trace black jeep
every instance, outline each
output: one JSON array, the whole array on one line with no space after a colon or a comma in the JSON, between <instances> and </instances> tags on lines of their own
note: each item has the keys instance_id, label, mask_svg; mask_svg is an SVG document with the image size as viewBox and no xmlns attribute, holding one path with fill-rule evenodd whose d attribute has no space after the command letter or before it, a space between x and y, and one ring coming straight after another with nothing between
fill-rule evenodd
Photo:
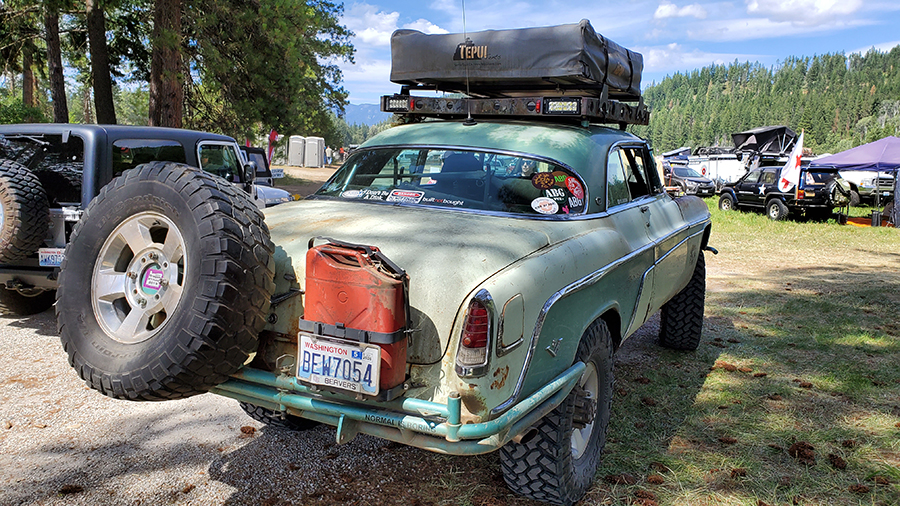
<instances>
[{"instance_id":1,"label":"black jeep","mask_svg":"<svg viewBox=\"0 0 900 506\"><path fill-rule=\"evenodd\" d=\"M802 164L799 184L784 193L780 191L777 185L782 165L761 167L751 170L736 182L727 184L722 189L718 207L723 210L742 209L764 210L769 219L784 220L789 214L802 215L810 219L825 220L831 217L834 209L848 203L849 187L840 177L836 169L824 168L811 168Z\"/></svg>"},{"instance_id":2,"label":"black jeep","mask_svg":"<svg viewBox=\"0 0 900 506\"><path fill-rule=\"evenodd\" d=\"M256 167L247 161L235 140L228 136L181 129L108 125L52 124L0 124L0 286L0 313L33 314L49 308L54 302L58 273L73 226L80 220L83 212L104 186L127 170L149 162L164 161L198 167L225 179L249 192L259 207L290 199L286 191L266 187L288 199L278 199L258 191L253 183Z\"/></svg>"}]
</instances>

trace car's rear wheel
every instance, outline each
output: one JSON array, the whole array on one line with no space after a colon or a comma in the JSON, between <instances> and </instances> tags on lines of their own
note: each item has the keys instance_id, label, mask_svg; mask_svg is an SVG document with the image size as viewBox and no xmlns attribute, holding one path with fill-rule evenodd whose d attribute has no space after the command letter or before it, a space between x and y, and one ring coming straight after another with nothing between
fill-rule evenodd
<instances>
[{"instance_id":1,"label":"car's rear wheel","mask_svg":"<svg viewBox=\"0 0 900 506\"><path fill-rule=\"evenodd\" d=\"M49 229L49 204L47 196L37 176L25 166L11 160L0 159L0 263L12 262L26 258L35 253L45 240Z\"/></svg>"},{"instance_id":2,"label":"car's rear wheel","mask_svg":"<svg viewBox=\"0 0 900 506\"><path fill-rule=\"evenodd\" d=\"M586 368L574 389L564 401L535 425L535 434L519 443L508 443L500 449L501 468L505 482L514 492L533 499L568 506L578 501L591 485L605 444L610 413L613 384L613 346L610 333L604 321L598 319L585 332L579 344L575 360L585 362Z\"/></svg>"},{"instance_id":3,"label":"car's rear wheel","mask_svg":"<svg viewBox=\"0 0 900 506\"><path fill-rule=\"evenodd\" d=\"M699 345L702 332L705 303L705 257L701 250L691 278L685 287L662 307L659 340L660 345L670 349L683 350L696 350Z\"/></svg>"},{"instance_id":4,"label":"car's rear wheel","mask_svg":"<svg viewBox=\"0 0 900 506\"><path fill-rule=\"evenodd\" d=\"M858 192L854 190L850 190L849 200L849 204L851 207L855 207L859 206L861 202L861 198Z\"/></svg>"},{"instance_id":5,"label":"car's rear wheel","mask_svg":"<svg viewBox=\"0 0 900 506\"><path fill-rule=\"evenodd\" d=\"M320 423L315 421L292 415L285 413L279 413L269 409L244 402L239 402L240 406L245 413L252 418L268 426L283 429L295 431L304 431L316 427Z\"/></svg>"},{"instance_id":6,"label":"car's rear wheel","mask_svg":"<svg viewBox=\"0 0 900 506\"><path fill-rule=\"evenodd\" d=\"M57 317L62 342L71 363L88 385L111 397L142 400L159 400L181 398L207 391L241 367L255 347L274 291L272 244L261 214L248 197L230 184L194 168L171 162L153 162L128 171L100 191L73 232L59 278Z\"/></svg>"},{"instance_id":7,"label":"car's rear wheel","mask_svg":"<svg viewBox=\"0 0 900 506\"><path fill-rule=\"evenodd\" d=\"M785 219L788 215L788 209L786 205L781 201L777 199L771 199L766 205L766 213L769 218L776 221L780 221Z\"/></svg>"},{"instance_id":8,"label":"car's rear wheel","mask_svg":"<svg viewBox=\"0 0 900 506\"><path fill-rule=\"evenodd\" d=\"M719 200L718 206L720 210L726 211L730 211L736 209L736 204L734 199L731 195L726 193L721 196Z\"/></svg>"}]
</instances>

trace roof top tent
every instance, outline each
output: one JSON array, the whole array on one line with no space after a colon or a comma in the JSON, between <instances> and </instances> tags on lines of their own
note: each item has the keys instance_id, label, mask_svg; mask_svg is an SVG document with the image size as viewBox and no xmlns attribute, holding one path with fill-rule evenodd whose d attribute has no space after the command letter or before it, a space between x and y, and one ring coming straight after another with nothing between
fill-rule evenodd
<instances>
[{"instance_id":1,"label":"roof top tent","mask_svg":"<svg viewBox=\"0 0 900 506\"><path fill-rule=\"evenodd\" d=\"M779 156L789 154L794 145L797 135L793 130L785 126L767 126L763 127L759 127L746 131L732 134L732 138L735 146L734 152L748 152L764 156Z\"/></svg>"},{"instance_id":2,"label":"roof top tent","mask_svg":"<svg viewBox=\"0 0 900 506\"><path fill-rule=\"evenodd\" d=\"M303 166L305 161L304 159L305 151L305 140L304 136L294 135L289 138L287 161L289 166Z\"/></svg>"},{"instance_id":3,"label":"roof top tent","mask_svg":"<svg viewBox=\"0 0 900 506\"><path fill-rule=\"evenodd\" d=\"M642 56L596 33L587 19L579 23L547 27L475 32L466 34L426 34L413 30L395 30L391 40L392 65L391 81L402 86L400 94L382 97L382 111L400 114L448 118L500 116L561 121L565 120L618 123L622 129L626 124L648 124L649 112L641 100L640 81L643 64ZM410 91L432 90L466 94L470 98L434 98L410 96Z\"/></svg>"}]
</instances>

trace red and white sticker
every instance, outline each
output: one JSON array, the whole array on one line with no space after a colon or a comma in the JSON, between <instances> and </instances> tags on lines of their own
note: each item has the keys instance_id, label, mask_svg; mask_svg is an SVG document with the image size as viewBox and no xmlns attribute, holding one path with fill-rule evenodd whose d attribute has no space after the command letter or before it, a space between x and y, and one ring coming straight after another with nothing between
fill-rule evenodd
<instances>
[{"instance_id":1,"label":"red and white sticker","mask_svg":"<svg viewBox=\"0 0 900 506\"><path fill-rule=\"evenodd\" d=\"M419 203L422 199L425 193L421 191L397 190L392 190L386 199L387 202L410 203Z\"/></svg>"},{"instance_id":2,"label":"red and white sticker","mask_svg":"<svg viewBox=\"0 0 900 506\"><path fill-rule=\"evenodd\" d=\"M584 195L583 189L581 184L576 178L572 177L568 177L565 182L567 188L574 198L583 199Z\"/></svg>"},{"instance_id":3,"label":"red and white sticker","mask_svg":"<svg viewBox=\"0 0 900 506\"><path fill-rule=\"evenodd\" d=\"M538 197L532 201L531 205L534 210L539 213L548 215L557 213L559 209L559 206L556 201L551 198L547 197Z\"/></svg>"}]
</instances>

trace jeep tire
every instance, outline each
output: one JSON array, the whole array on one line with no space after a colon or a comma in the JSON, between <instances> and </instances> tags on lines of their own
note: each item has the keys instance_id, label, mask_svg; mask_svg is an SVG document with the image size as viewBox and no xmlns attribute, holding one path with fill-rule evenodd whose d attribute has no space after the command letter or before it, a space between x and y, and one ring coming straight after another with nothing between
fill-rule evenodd
<instances>
[{"instance_id":1,"label":"jeep tire","mask_svg":"<svg viewBox=\"0 0 900 506\"><path fill-rule=\"evenodd\" d=\"M609 329L603 320L596 320L585 332L578 346L575 361L583 361L587 366L576 386L566 399L534 426L536 432L519 443L511 442L500 448L501 469L505 482L515 493L534 499L560 505L569 506L581 499L593 482L605 442L610 415L613 384L613 345Z\"/></svg>"},{"instance_id":2,"label":"jeep tire","mask_svg":"<svg viewBox=\"0 0 900 506\"><path fill-rule=\"evenodd\" d=\"M730 194L726 193L721 196L719 200L718 207L720 210L727 211L736 210L736 203L734 198Z\"/></svg>"},{"instance_id":3,"label":"jeep tire","mask_svg":"<svg viewBox=\"0 0 900 506\"><path fill-rule=\"evenodd\" d=\"M43 243L49 231L49 205L47 196L37 176L25 166L8 159L0 159L0 263L6 263L26 258L34 254Z\"/></svg>"},{"instance_id":4,"label":"jeep tire","mask_svg":"<svg viewBox=\"0 0 900 506\"><path fill-rule=\"evenodd\" d=\"M256 347L274 288L272 242L260 211L244 193L225 181L188 166L170 162L152 162L127 171L100 190L73 231L61 269L56 307L59 333L70 363L89 386L111 397L136 400L161 400L182 398L207 391L241 367Z\"/></svg>"},{"instance_id":5,"label":"jeep tire","mask_svg":"<svg viewBox=\"0 0 900 506\"><path fill-rule=\"evenodd\" d=\"M692 276L687 285L661 308L659 340L660 345L670 349L691 351L698 348L702 332L705 301L705 259L703 251L700 251Z\"/></svg>"}]
</instances>

